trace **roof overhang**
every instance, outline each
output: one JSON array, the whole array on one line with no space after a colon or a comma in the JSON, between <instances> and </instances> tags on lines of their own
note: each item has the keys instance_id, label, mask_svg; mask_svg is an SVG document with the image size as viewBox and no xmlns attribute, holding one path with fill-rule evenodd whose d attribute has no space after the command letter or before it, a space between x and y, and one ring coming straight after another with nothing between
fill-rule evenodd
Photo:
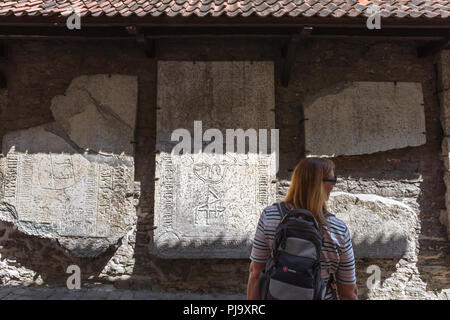
<instances>
[{"instance_id":1,"label":"roof overhang","mask_svg":"<svg viewBox=\"0 0 450 320\"><path fill-rule=\"evenodd\" d=\"M141 43L148 57L155 58L155 44L161 39L212 38L279 38L284 39L285 43L282 57L284 61L282 75L282 83L287 87L289 80L291 67L295 59L295 52L301 42L306 39L343 39L405 41L420 41L417 45L417 53L419 57L427 56L449 47L450 29L450 19L408 18L381 18L381 29L369 29L366 25L366 18L362 17L347 18L301 17L260 17L256 16L244 17L156 17L94 17L90 16L82 17L80 21L81 29L69 30L66 24L67 18L59 16L43 16L29 17L6 16L0 20L0 40L15 39L58 40L127 40Z\"/></svg>"},{"instance_id":2,"label":"roof overhang","mask_svg":"<svg viewBox=\"0 0 450 320\"><path fill-rule=\"evenodd\" d=\"M135 30L142 36L155 39L162 38L215 37L288 37L307 26L313 28L308 37L315 38L329 38L376 39L441 41L450 37L450 19L408 18L381 18L381 29L368 29L366 25L366 18L359 17L353 18L323 18L317 17L305 18L279 17L281 18L252 16L248 17L172 17L104 17L81 17L81 30L69 30L66 25L67 18L54 16L45 17L41 16L31 17L5 16L0 20L0 38L37 38L44 39L48 38L85 39L134 39L136 35Z\"/></svg>"}]
</instances>

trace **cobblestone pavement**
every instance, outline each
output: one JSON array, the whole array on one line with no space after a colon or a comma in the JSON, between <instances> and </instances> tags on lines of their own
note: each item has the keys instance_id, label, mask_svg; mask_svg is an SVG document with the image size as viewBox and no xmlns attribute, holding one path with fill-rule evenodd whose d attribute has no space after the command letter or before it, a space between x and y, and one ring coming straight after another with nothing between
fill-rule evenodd
<instances>
[{"instance_id":1,"label":"cobblestone pavement","mask_svg":"<svg viewBox=\"0 0 450 320\"><path fill-rule=\"evenodd\" d=\"M133 290L117 289L110 285L97 285L93 287L83 287L78 290L70 290L63 287L59 288L39 287L9 286L0 286L0 299L3 300L244 300L246 295L234 294L198 294L187 292L167 293L169 292L159 292L148 290Z\"/></svg>"}]
</instances>

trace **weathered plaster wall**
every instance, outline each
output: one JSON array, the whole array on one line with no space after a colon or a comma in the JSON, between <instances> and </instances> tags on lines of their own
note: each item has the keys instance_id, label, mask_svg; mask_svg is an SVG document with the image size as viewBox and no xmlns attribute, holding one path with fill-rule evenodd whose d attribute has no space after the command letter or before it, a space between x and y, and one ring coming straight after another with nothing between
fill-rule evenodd
<instances>
[{"instance_id":1,"label":"weathered plaster wall","mask_svg":"<svg viewBox=\"0 0 450 320\"><path fill-rule=\"evenodd\" d=\"M157 54L161 60L260 60L275 59L276 107L276 128L280 128L280 163L278 196L281 200L287 189L289 177L295 165L305 152L302 102L309 97L345 81L402 81L422 83L425 113L426 145L379 152L370 155L344 156L334 158L337 168L336 172L343 178L334 190L355 194L370 194L401 202L412 208L419 218L420 224L415 253L407 259L393 258L386 259L368 258L357 260L358 281L361 297L370 298L445 298L444 290L450 287L447 229L440 221L441 210L445 210L444 166L441 157L442 129L440 123L440 108L436 93L434 57L417 58L414 43L338 41L311 41L304 43L298 52L289 87L281 87L280 80L282 42L276 41L243 40L162 41L158 43ZM137 225L122 241L120 248L115 252L108 252L93 260L69 257L51 240L24 235L7 224L0 224L0 282L5 283L48 283L54 285L65 285L66 277L65 270L71 263L81 266L83 281L116 281L118 286L147 287L176 290L191 290L201 292L245 292L248 275L249 260L208 259L198 260L164 260L153 257L148 252L152 240L156 122L156 65L135 43L93 42L65 42L59 41L39 42L14 40L8 42L8 94L6 106L1 106L0 138L11 131L29 128L52 121L50 106L54 96L63 94L73 78L81 75L114 73L138 76L138 111L136 127L136 162L135 180L142 183ZM382 270L382 287L371 291L366 288L366 267L376 263Z\"/></svg>"},{"instance_id":2,"label":"weathered plaster wall","mask_svg":"<svg viewBox=\"0 0 450 320\"><path fill-rule=\"evenodd\" d=\"M449 149L450 142L449 138L450 132L450 50L444 50L436 57L437 75L437 91L441 108L441 112L440 117L444 135L442 143L442 157L445 169L444 176L444 180L446 187L446 192L445 201L447 210L441 212L441 223L447 226L447 233L449 241L450 239L450 165L450 147Z\"/></svg>"}]
</instances>

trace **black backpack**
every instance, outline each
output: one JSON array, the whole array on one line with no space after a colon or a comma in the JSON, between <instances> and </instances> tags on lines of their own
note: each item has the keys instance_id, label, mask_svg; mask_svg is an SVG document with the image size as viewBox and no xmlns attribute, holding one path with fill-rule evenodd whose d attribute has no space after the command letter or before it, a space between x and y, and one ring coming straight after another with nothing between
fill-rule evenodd
<instances>
[{"instance_id":1,"label":"black backpack","mask_svg":"<svg viewBox=\"0 0 450 320\"><path fill-rule=\"evenodd\" d=\"M326 286L321 276L321 269L320 256L323 243L323 237L319 226L313 215L310 211L302 209L289 210L283 202L274 204L277 206L281 216L281 220L276 230L270 257L259 279L259 298L262 300L323 300L328 289L331 285L332 279L332 274Z\"/></svg>"}]
</instances>

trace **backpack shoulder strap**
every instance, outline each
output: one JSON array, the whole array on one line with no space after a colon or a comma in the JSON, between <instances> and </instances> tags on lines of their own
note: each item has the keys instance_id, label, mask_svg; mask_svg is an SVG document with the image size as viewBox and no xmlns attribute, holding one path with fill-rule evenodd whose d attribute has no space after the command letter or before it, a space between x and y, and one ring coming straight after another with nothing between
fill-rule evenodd
<instances>
[{"instance_id":1,"label":"backpack shoulder strap","mask_svg":"<svg viewBox=\"0 0 450 320\"><path fill-rule=\"evenodd\" d=\"M290 213L295 216L300 216L304 218L306 220L310 222L314 223L315 227L319 230L320 230L319 224L318 222L311 211L304 209L293 209L295 210L291 210Z\"/></svg>"},{"instance_id":2,"label":"backpack shoulder strap","mask_svg":"<svg viewBox=\"0 0 450 320\"><path fill-rule=\"evenodd\" d=\"M275 205L276 205L282 221L282 219L283 219L286 214L287 216L288 210L284 203L283 202L279 202L274 204Z\"/></svg>"},{"instance_id":3,"label":"backpack shoulder strap","mask_svg":"<svg viewBox=\"0 0 450 320\"><path fill-rule=\"evenodd\" d=\"M284 202L274 203L277 207L281 217L281 221L283 221L283 218L287 215L296 216L300 216L304 218L306 220L311 222L315 225L318 230L320 230L319 225L317 221L311 211L304 209L288 209L285 204Z\"/></svg>"}]
</instances>

